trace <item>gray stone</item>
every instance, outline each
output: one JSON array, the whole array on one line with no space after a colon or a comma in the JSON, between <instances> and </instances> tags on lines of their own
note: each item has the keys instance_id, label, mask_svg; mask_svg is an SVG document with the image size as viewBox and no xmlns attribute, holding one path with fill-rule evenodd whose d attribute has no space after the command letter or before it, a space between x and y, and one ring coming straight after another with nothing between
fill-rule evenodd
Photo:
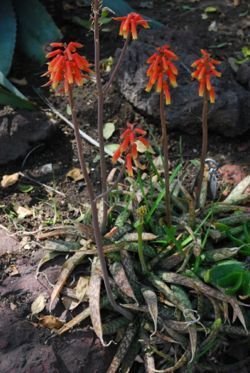
<instances>
[{"instance_id":1,"label":"gray stone","mask_svg":"<svg viewBox=\"0 0 250 373\"><path fill-rule=\"evenodd\" d=\"M6 107L0 111L0 164L4 164L17 159L20 157L25 156L35 143L46 140L54 131L54 126L48 119L45 114L40 111L38 112L22 110L17 112L10 108Z\"/></svg>"},{"instance_id":2,"label":"gray stone","mask_svg":"<svg viewBox=\"0 0 250 373\"><path fill-rule=\"evenodd\" d=\"M0 228L0 257L5 255L6 254L11 254L15 253L19 251L19 243L17 239L12 236L6 231L4 229Z\"/></svg>"},{"instance_id":3,"label":"gray stone","mask_svg":"<svg viewBox=\"0 0 250 373\"><path fill-rule=\"evenodd\" d=\"M191 79L191 63L200 56L200 49L204 47L201 40L192 32L181 30L176 30L165 28L160 30L148 32L141 32L139 40L132 43L129 47L125 56L125 59L117 77L118 87L127 100L133 104L135 108L152 117L159 120L159 95L153 91L150 93L145 92L147 81L146 73L147 67L146 60L155 51L155 47L165 44L169 44L174 52L179 56L179 60L177 64L179 70L178 81L178 87L171 90L172 104L165 108L170 129L181 130L191 134L194 134L200 131L201 125L202 100L198 95L198 82ZM250 129L250 92L242 85L237 82L227 61L218 66L223 75L220 79L215 79L214 84L217 96L215 104L209 106L209 129L220 134L230 137L240 135Z\"/></svg>"}]
</instances>

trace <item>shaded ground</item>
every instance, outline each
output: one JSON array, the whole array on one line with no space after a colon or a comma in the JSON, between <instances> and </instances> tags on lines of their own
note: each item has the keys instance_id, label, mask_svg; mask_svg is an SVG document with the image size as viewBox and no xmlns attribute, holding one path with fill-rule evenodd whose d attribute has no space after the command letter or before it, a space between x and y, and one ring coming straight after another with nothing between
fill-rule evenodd
<instances>
[{"instance_id":1,"label":"shaded ground","mask_svg":"<svg viewBox=\"0 0 250 373\"><path fill-rule=\"evenodd\" d=\"M49 330L36 326L36 320L30 317L31 312L30 307L33 300L42 292L48 298L60 271L60 260L45 270L46 275L37 281L35 277L36 268L43 252L40 244L37 240L37 230L43 226L48 228L61 222L72 224L85 211L86 193L84 181L74 182L65 176L67 172L78 165L72 131L67 125L54 117L58 124L58 130L54 137L33 151L29 156L0 168L0 175L21 171L65 194L60 195L23 178L20 183L6 189L0 189L1 207L0 223L14 236L10 238L5 229L0 228L0 311L2 316L0 322L0 369L1 373L52 372L105 372L110 361L114 347L103 349L88 326L86 325L62 337L52 337ZM233 1L190 1L155 1L154 11L146 9L139 10L171 26L192 30L204 40L204 46L208 46L214 50L216 57L223 59L239 54L242 47L250 43L246 36L250 26L250 11L248 1L241 1L241 5L236 8L232 7ZM215 158L221 165L231 163L239 165L247 172L250 162L249 154L250 146L249 134L238 139L227 139L210 133L209 156ZM114 88L106 104L105 121L115 122L117 128L121 128L127 120L137 121L150 131L154 131L155 137L159 142L158 125L134 110L130 104L126 103ZM89 83L76 99L80 110L79 117L83 130L95 139L97 138L95 127L95 102L93 85ZM185 134L171 133L170 149L172 162L178 160L181 154L186 160L198 157L200 150L200 138ZM85 54L93 58L91 35L70 22L72 13L80 14L72 1L73 6L59 21L67 35L67 40L75 38L86 45ZM103 35L103 57L109 57L121 43L115 30ZM94 160L97 153L94 147L86 144L90 174L93 179L99 176L98 162ZM32 210L32 215L18 220L16 209L19 205ZM201 16L207 5L217 6L218 12L209 15L204 21ZM65 111L60 98L49 98L58 109ZM42 174L41 167L52 162L53 172ZM218 26L218 32L208 32L208 27L215 20ZM37 88L41 83L37 76L29 82ZM23 76L23 70L15 69L12 74L18 77ZM237 355L231 353L233 362L237 362L240 357L238 349ZM29 85L26 89L28 94L37 100ZM109 142L117 142L119 129ZM20 184L26 185L26 192L20 191ZM219 357L224 363L228 356ZM81 9L88 16L88 8ZM247 368L242 367L242 373L247 372ZM40 73L32 66L34 73ZM99 184L95 183L96 190Z\"/></svg>"}]
</instances>

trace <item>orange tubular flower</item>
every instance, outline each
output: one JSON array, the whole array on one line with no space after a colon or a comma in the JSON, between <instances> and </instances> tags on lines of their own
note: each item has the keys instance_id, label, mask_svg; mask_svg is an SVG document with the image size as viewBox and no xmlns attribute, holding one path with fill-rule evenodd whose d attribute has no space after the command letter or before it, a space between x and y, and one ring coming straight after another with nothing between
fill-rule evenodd
<instances>
[{"instance_id":1,"label":"orange tubular flower","mask_svg":"<svg viewBox=\"0 0 250 373\"><path fill-rule=\"evenodd\" d=\"M59 92L63 92L67 94L71 85L75 84L81 86L88 77L89 76L83 73L90 73L91 71L89 63L85 57L81 56L77 53L77 49L83 47L83 45L77 42L71 42L67 45L66 43L57 42L50 44L52 48L58 48L51 52L46 55L47 58L51 58L51 60L48 64L48 71L42 76L48 76L49 80L44 86L51 85L52 89L57 90L58 86L60 88Z\"/></svg>"},{"instance_id":2,"label":"orange tubular flower","mask_svg":"<svg viewBox=\"0 0 250 373\"><path fill-rule=\"evenodd\" d=\"M204 92L206 91L209 97L210 101L210 103L214 103L215 101L215 93L214 88L211 83L211 77L215 76L216 77L221 77L221 72L217 71L215 66L220 64L221 62L217 60L211 58L211 55L206 51L202 49L201 48L202 58L199 59L193 62L192 67L196 69L192 74L192 77L198 80L199 82L199 96L202 97L204 96Z\"/></svg>"},{"instance_id":3,"label":"orange tubular flower","mask_svg":"<svg viewBox=\"0 0 250 373\"><path fill-rule=\"evenodd\" d=\"M132 33L132 39L135 40L138 38L137 30L137 26L141 26L146 29L150 27L147 21L140 15L138 13L132 12L133 13L129 13L127 16L112 18L117 21L121 21L120 32L119 30L119 35L123 36L124 39L127 39Z\"/></svg>"},{"instance_id":4,"label":"orange tubular flower","mask_svg":"<svg viewBox=\"0 0 250 373\"><path fill-rule=\"evenodd\" d=\"M149 78L149 81L146 88L147 93L148 91L149 93L154 85L156 89L156 92L160 93L163 91L166 99L166 103L168 106L171 102L171 99L169 87L169 82L172 87L177 87L176 76L178 75L178 71L176 67L172 61L178 60L177 55L171 51L169 45L164 45L161 47L157 48L157 52L156 52L146 61L150 65L146 73Z\"/></svg>"},{"instance_id":5,"label":"orange tubular flower","mask_svg":"<svg viewBox=\"0 0 250 373\"><path fill-rule=\"evenodd\" d=\"M137 142L141 142L144 146L149 147L149 142L144 137L147 132L139 128L135 128L135 124L127 123L127 129L122 133L120 137L122 141L120 145L113 155L112 162L115 163L124 153L126 154L125 159L125 166L127 170L129 176L133 177L132 161L137 166L135 167L143 168L137 160L138 157Z\"/></svg>"}]
</instances>

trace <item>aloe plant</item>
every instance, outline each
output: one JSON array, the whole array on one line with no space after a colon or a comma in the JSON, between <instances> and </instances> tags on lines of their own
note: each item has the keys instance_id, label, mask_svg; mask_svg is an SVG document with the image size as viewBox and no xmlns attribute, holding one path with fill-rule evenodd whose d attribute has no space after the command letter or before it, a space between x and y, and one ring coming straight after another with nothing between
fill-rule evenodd
<instances>
[{"instance_id":1,"label":"aloe plant","mask_svg":"<svg viewBox=\"0 0 250 373\"><path fill-rule=\"evenodd\" d=\"M0 4L0 48L1 52L0 57L0 104L29 109L33 108L32 103L27 100L18 89L13 86L7 78L12 65L15 48L19 49L29 57L34 59L40 63L44 63L44 46L51 41L61 39L61 33L44 7L39 0L24 0L21 2L17 0L2 0Z\"/></svg>"}]
</instances>

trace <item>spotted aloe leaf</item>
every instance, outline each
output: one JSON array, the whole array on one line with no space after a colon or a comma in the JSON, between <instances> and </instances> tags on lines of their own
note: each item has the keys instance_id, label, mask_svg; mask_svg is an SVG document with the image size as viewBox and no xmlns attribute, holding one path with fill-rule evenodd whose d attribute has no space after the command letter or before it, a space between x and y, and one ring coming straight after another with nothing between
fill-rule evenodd
<instances>
[{"instance_id":1,"label":"spotted aloe leaf","mask_svg":"<svg viewBox=\"0 0 250 373\"><path fill-rule=\"evenodd\" d=\"M115 355L107 371L107 373L114 373L118 372L118 370L129 349L131 344L133 341L137 333L138 329L137 325L134 324L134 323L130 323L128 327L126 332L123 338L120 343Z\"/></svg>"},{"instance_id":2,"label":"spotted aloe leaf","mask_svg":"<svg viewBox=\"0 0 250 373\"><path fill-rule=\"evenodd\" d=\"M157 331L157 327L158 311L158 307L157 296L155 292L152 289L148 288L143 288L142 291L143 296L146 302L148 309L153 321L154 325L154 335Z\"/></svg>"},{"instance_id":3,"label":"spotted aloe leaf","mask_svg":"<svg viewBox=\"0 0 250 373\"><path fill-rule=\"evenodd\" d=\"M130 284L125 271L123 267L119 262L115 262L110 266L110 270L113 276L114 280L116 284L119 288L127 297L131 298L136 302L134 303L138 304L138 302L135 296L133 289Z\"/></svg>"},{"instance_id":4,"label":"spotted aloe leaf","mask_svg":"<svg viewBox=\"0 0 250 373\"><path fill-rule=\"evenodd\" d=\"M175 296L179 301L183 308L183 315L187 323L189 323L189 326L187 327L189 335L191 352L191 361L194 359L197 347L197 330L195 324L198 320L195 316L194 310L192 310L192 304L186 292L182 288L178 286L173 285L172 284L171 289L174 293Z\"/></svg>"}]
</instances>

